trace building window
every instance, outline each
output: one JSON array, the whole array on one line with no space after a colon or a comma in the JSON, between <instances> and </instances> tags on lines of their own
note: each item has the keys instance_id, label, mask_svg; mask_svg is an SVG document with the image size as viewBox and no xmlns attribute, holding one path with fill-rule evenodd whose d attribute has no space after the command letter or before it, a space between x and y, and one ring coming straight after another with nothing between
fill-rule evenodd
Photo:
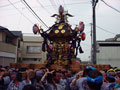
<instances>
[{"instance_id":1,"label":"building window","mask_svg":"<svg viewBox=\"0 0 120 90\"><path fill-rule=\"evenodd\" d=\"M6 35L5 42L6 43L11 43L12 45L12 38L11 38L7 36Z\"/></svg>"},{"instance_id":2,"label":"building window","mask_svg":"<svg viewBox=\"0 0 120 90\"><path fill-rule=\"evenodd\" d=\"M23 58L23 61L40 61L42 59L38 58Z\"/></svg>"},{"instance_id":3,"label":"building window","mask_svg":"<svg viewBox=\"0 0 120 90\"><path fill-rule=\"evenodd\" d=\"M27 46L27 53L28 53L37 54L35 53L39 54L41 51L41 50L40 46Z\"/></svg>"}]
</instances>

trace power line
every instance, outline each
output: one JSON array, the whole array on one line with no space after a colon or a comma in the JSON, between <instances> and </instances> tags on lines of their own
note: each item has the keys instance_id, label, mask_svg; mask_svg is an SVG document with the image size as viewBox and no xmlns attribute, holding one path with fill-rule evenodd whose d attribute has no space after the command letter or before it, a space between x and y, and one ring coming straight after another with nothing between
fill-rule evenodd
<instances>
[{"instance_id":1,"label":"power line","mask_svg":"<svg viewBox=\"0 0 120 90\"><path fill-rule=\"evenodd\" d=\"M61 4L59 0L56 0L56 2L58 5L62 5Z\"/></svg>"},{"instance_id":2,"label":"power line","mask_svg":"<svg viewBox=\"0 0 120 90\"><path fill-rule=\"evenodd\" d=\"M89 4L89 2L82 2L78 3L72 3L67 4L66 5L70 5L83 4ZM45 5L44 7L51 7L52 6L52 7L57 5ZM31 8L40 8L36 6L34 7ZM12 9L4 9L7 10L14 10ZM24 8L25 9L24 7L20 7L22 8L18 8L20 9ZM63 5L64 5L66 4L62 4ZM55 6L55 8L56 8L56 7ZM56 10L55 9L55 11L56 11Z\"/></svg>"},{"instance_id":3,"label":"power line","mask_svg":"<svg viewBox=\"0 0 120 90\"><path fill-rule=\"evenodd\" d=\"M88 32L85 33L88 34L92 31L88 31Z\"/></svg>"},{"instance_id":4,"label":"power line","mask_svg":"<svg viewBox=\"0 0 120 90\"><path fill-rule=\"evenodd\" d=\"M64 5L62 6L68 10L64 1L65 0L61 0L63 1L61 3L60 0L56 0L57 3L58 1L58 5Z\"/></svg>"},{"instance_id":5,"label":"power line","mask_svg":"<svg viewBox=\"0 0 120 90\"><path fill-rule=\"evenodd\" d=\"M78 3L70 3L65 5L71 5L82 4L87 4L91 2L80 2Z\"/></svg>"},{"instance_id":6,"label":"power line","mask_svg":"<svg viewBox=\"0 0 120 90\"><path fill-rule=\"evenodd\" d=\"M58 0L59 4L61 4L60 1L61 0Z\"/></svg>"},{"instance_id":7,"label":"power line","mask_svg":"<svg viewBox=\"0 0 120 90\"><path fill-rule=\"evenodd\" d=\"M70 5L83 4L87 4L91 3L87 1L85 2L73 3L69 3L65 5ZM58 7L54 4L50 5L43 6L46 7L54 6ZM61 4L64 5L66 4Z\"/></svg>"},{"instance_id":8,"label":"power line","mask_svg":"<svg viewBox=\"0 0 120 90\"><path fill-rule=\"evenodd\" d=\"M4 5L0 6L0 8L7 7L7 6L11 6L11 4L8 4L6 5ZM12 3L12 4L16 4L20 2L21 1L19 1Z\"/></svg>"},{"instance_id":9,"label":"power line","mask_svg":"<svg viewBox=\"0 0 120 90\"><path fill-rule=\"evenodd\" d=\"M51 4L51 5L55 11L56 13L57 9L56 11L57 7L54 1L53 0L49 0ZM53 1L53 2L52 3L52 1ZM55 8L56 8L56 9L55 10Z\"/></svg>"},{"instance_id":10,"label":"power line","mask_svg":"<svg viewBox=\"0 0 120 90\"><path fill-rule=\"evenodd\" d=\"M109 31L102 28L98 26L95 26L100 29L102 29L100 30L113 34L117 35L114 33Z\"/></svg>"},{"instance_id":11,"label":"power line","mask_svg":"<svg viewBox=\"0 0 120 90\"><path fill-rule=\"evenodd\" d=\"M10 17L14 15L18 15L18 13L14 13L10 14L0 15L0 17L7 17L5 16ZM16 10L16 9L15 8L15 10Z\"/></svg>"},{"instance_id":12,"label":"power line","mask_svg":"<svg viewBox=\"0 0 120 90\"><path fill-rule=\"evenodd\" d=\"M58 5L63 5L63 7L67 9L66 5L64 1L65 0L61 0L63 1L61 3L60 0L56 0L57 3L58 1Z\"/></svg>"},{"instance_id":13,"label":"power line","mask_svg":"<svg viewBox=\"0 0 120 90\"><path fill-rule=\"evenodd\" d=\"M68 10L67 7L67 6L64 0L63 1L63 3L67 10Z\"/></svg>"},{"instance_id":14,"label":"power line","mask_svg":"<svg viewBox=\"0 0 120 90\"><path fill-rule=\"evenodd\" d=\"M103 31L113 34L117 35L115 34L117 33L110 32L110 31L105 29L101 27L96 25L96 27ZM91 24L93 25L92 22Z\"/></svg>"},{"instance_id":15,"label":"power line","mask_svg":"<svg viewBox=\"0 0 120 90\"><path fill-rule=\"evenodd\" d=\"M41 24L42 23L47 29L48 27L44 22L35 12L28 4L25 0L21 0L25 2L23 4L26 6L27 6L26 9L28 6L29 10L33 11L31 13L37 17L37 20L39 20Z\"/></svg>"},{"instance_id":16,"label":"power line","mask_svg":"<svg viewBox=\"0 0 120 90\"><path fill-rule=\"evenodd\" d=\"M48 12L51 16L51 13L41 4L39 0L37 0L38 4L45 10L47 11L45 12Z\"/></svg>"},{"instance_id":17,"label":"power line","mask_svg":"<svg viewBox=\"0 0 120 90\"><path fill-rule=\"evenodd\" d=\"M112 6L111 6L108 4L103 0L100 0L109 7L118 12L119 14L120 12L120 11L115 8Z\"/></svg>"},{"instance_id":18,"label":"power line","mask_svg":"<svg viewBox=\"0 0 120 90\"><path fill-rule=\"evenodd\" d=\"M20 11L10 0L8 0L11 5L22 15L30 22L33 24L33 22Z\"/></svg>"}]
</instances>

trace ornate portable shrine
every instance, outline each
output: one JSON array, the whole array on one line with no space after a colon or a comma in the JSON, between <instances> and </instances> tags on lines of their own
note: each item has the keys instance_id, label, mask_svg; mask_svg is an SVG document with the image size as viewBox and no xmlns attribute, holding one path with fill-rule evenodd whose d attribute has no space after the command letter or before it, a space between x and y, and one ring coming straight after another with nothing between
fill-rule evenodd
<instances>
[{"instance_id":1,"label":"ornate portable shrine","mask_svg":"<svg viewBox=\"0 0 120 90\"><path fill-rule=\"evenodd\" d=\"M69 17L73 17L73 16L66 12L65 12L63 7L61 5L59 8L59 14L55 14L51 16L54 17L56 17L57 20L56 20L55 24L48 29L49 30L43 31L43 30L40 26L40 29L36 24L33 26L33 30L34 34L38 34L37 33L41 34L41 36L42 36L44 40L42 46L42 51L45 52L46 50L47 54L47 61L46 59L45 64L52 65L52 64L63 65L67 65L74 64L75 62L76 57L78 53L78 51L81 53L83 53L83 51L80 45L81 40L85 40L85 33L83 32L84 30L84 23L82 22L79 23L79 25L75 25L77 26L73 29L72 29L70 24L68 22L67 18Z\"/></svg>"}]
</instances>

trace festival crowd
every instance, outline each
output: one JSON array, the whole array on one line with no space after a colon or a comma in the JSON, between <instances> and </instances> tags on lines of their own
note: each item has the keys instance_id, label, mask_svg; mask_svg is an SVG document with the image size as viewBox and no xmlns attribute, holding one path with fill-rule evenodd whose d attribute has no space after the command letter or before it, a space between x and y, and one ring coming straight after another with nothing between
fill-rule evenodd
<instances>
[{"instance_id":1,"label":"festival crowd","mask_svg":"<svg viewBox=\"0 0 120 90\"><path fill-rule=\"evenodd\" d=\"M87 66L84 71L74 72L68 69L56 70L49 70L46 68L35 69L19 68L21 69L16 68L4 67L0 66L0 90L120 90L120 68L112 68L108 70L104 71L105 70L98 71L95 67L91 66Z\"/></svg>"}]
</instances>

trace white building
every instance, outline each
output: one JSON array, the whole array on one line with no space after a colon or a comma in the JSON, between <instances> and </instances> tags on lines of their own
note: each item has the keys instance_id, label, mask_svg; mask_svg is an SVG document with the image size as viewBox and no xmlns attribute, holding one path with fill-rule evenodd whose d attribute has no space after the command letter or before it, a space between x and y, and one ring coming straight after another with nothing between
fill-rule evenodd
<instances>
[{"instance_id":1,"label":"white building","mask_svg":"<svg viewBox=\"0 0 120 90\"><path fill-rule=\"evenodd\" d=\"M46 59L46 53L42 51L42 47L43 39L40 35L28 34L23 34L23 41L21 43L21 50L20 48L21 52L21 57L20 57L22 61L22 63L33 64L44 64L44 63Z\"/></svg>"},{"instance_id":2,"label":"white building","mask_svg":"<svg viewBox=\"0 0 120 90\"><path fill-rule=\"evenodd\" d=\"M104 41L97 41L97 42L99 46L98 48L99 52L97 54L97 62L96 60L97 64L109 64L114 67L116 66L120 66L120 34L117 35L113 38L107 39Z\"/></svg>"}]
</instances>

